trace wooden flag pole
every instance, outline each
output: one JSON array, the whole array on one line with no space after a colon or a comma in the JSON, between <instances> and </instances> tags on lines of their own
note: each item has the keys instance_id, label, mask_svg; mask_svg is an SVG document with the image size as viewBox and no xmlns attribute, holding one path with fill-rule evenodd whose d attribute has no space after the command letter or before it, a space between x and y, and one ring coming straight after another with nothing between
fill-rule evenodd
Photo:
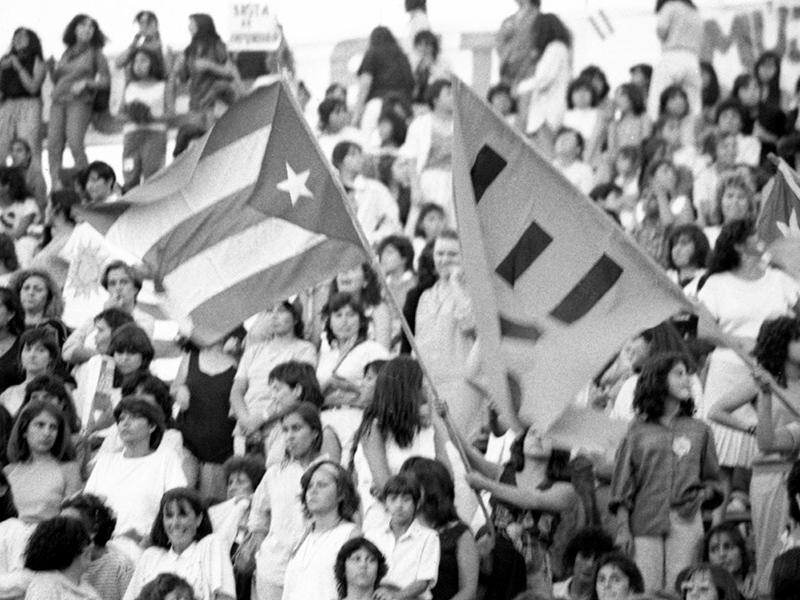
<instances>
[{"instance_id":1,"label":"wooden flag pole","mask_svg":"<svg viewBox=\"0 0 800 600\"><path fill-rule=\"evenodd\" d=\"M415 339L398 303L396 298L389 287L380 266L379 259L367 238L348 199L349 198L343 187L339 176L323 153L307 122L302 117L300 120L320 155L324 158L323 163L327 169L336 187L344 201L345 208L362 243L365 253L383 288L391 308L400 318L401 327L409 342L425 377L429 383L434 395L434 405L446 407L446 403L442 401L416 344ZM441 416L451 440L468 472L472 470L469 460L460 438L446 409ZM285 78L282 78L280 83L286 95L300 116L302 113L296 99L291 91ZM479 506L493 535L494 531L489 512L479 493L475 491Z\"/></svg>"}]
</instances>

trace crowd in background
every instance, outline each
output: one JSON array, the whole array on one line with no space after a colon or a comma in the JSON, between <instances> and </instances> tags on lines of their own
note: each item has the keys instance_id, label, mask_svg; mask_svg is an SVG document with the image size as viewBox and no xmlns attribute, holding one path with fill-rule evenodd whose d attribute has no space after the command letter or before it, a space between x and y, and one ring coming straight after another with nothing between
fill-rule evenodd
<instances>
[{"instance_id":1,"label":"crowd in background","mask_svg":"<svg viewBox=\"0 0 800 600\"><path fill-rule=\"evenodd\" d=\"M119 115L109 114L110 72L101 25L81 13L65 27L61 57L47 60L36 32L19 27L0 63L0 532L0 598L139 600L525 599L622 600L639 597L721 600L798 598L800 562L800 281L769 262L755 225L778 155L794 166L800 149L800 81L791 91L781 87L781 55L769 50L733 81L719 81L712 64L702 61L703 17L691 0L657 0L655 10L661 54L657 64L632 64L628 81L612 83L598 66L573 64L573 35L557 14L542 12L539 0L518 0L519 10L502 22L496 39L501 71L485 100L642 247L718 323L714 329L684 313L630 338L576 401L628 426L614 457L557 447L537 423L505 422L482 391L473 307L466 289L452 188L454 97L449 68L424 0L405 0L410 25L400 36L383 26L374 28L356 75L355 98L345 82L331 82L316 110L318 145L334 168L383 272L366 263L260 312L211 345L159 340L157 319L140 294L147 283L124 249L112 249L75 212L81 205L113 202L166 165L169 132L178 128L174 157L196 142L248 89L285 77L303 107L309 100L285 38L265 55L261 78L246 81L207 14L189 16L190 42L180 54L165 51L154 12L140 11L132 44L113 61L127 80ZM123 134L123 173L85 155L88 127L117 129ZM154 372L157 359L172 352L180 355L178 370L160 379ZM42 91L46 77L53 83L44 136ZM178 96L188 96L188 113L176 113ZM415 336L406 337L394 299ZM75 166L62 168L66 148ZM42 175L45 148L51 177Z\"/></svg>"}]
</instances>

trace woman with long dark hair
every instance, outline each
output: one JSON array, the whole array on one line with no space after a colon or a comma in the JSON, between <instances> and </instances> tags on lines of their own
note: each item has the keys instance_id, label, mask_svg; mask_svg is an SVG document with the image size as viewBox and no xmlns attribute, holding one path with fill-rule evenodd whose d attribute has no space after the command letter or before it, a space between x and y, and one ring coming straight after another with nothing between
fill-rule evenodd
<instances>
[{"instance_id":1,"label":"woman with long dark hair","mask_svg":"<svg viewBox=\"0 0 800 600\"><path fill-rule=\"evenodd\" d=\"M764 266L762 260L763 249L752 222L745 220L734 220L723 225L710 259L708 270L698 284L698 297L727 338L718 340L719 335L700 320L698 337L709 337L719 345L710 356L705 385L704 401L709 410L709 417L717 424L712 426L726 493L726 502L720 509L716 520L722 520L724 511L728 509L727 497L731 495L733 468L740 467L749 469L757 450L755 437L757 418L756 411L749 401L755 396L749 367L729 345L734 342L745 352L752 351L760 327L765 319L791 314L800 302L800 285L788 275L778 270ZM729 508L741 510L744 499L740 498ZM739 406L731 412L725 408Z\"/></svg>"},{"instance_id":2,"label":"woman with long dark hair","mask_svg":"<svg viewBox=\"0 0 800 600\"><path fill-rule=\"evenodd\" d=\"M389 94L398 94L406 104L410 104L414 87L414 79L410 63L391 31L387 27L379 26L372 30L366 51L357 72L359 79L359 90L353 114L353 125L359 125L368 134L364 137L369 140L369 134L376 128L384 97Z\"/></svg>"},{"instance_id":3,"label":"woman with long dark hair","mask_svg":"<svg viewBox=\"0 0 800 600\"><path fill-rule=\"evenodd\" d=\"M54 83L48 130L48 152L53 189L62 189L60 177L64 147L68 146L73 157L75 168L84 169L88 164L84 139L95 108L97 95L106 92L110 86L110 76L108 64L102 51L107 39L95 20L84 14L79 14L72 19L65 30L63 39L66 49L51 74Z\"/></svg>"},{"instance_id":4,"label":"woman with long dark hair","mask_svg":"<svg viewBox=\"0 0 800 600\"><path fill-rule=\"evenodd\" d=\"M191 35L190 43L179 57L173 69L173 77L182 82L189 81L189 109L195 116L200 125L208 127L213 123L215 116L215 107L218 100L227 105L233 104L237 97L237 91L233 82L239 77L235 66L229 56L226 46L217 32L212 16L202 13L189 15L189 31Z\"/></svg>"},{"instance_id":5,"label":"woman with long dark hair","mask_svg":"<svg viewBox=\"0 0 800 600\"><path fill-rule=\"evenodd\" d=\"M13 139L21 139L27 142L31 150L32 159L38 170L41 159L41 138L42 106L41 89L46 73L41 44L37 33L21 26L14 31L10 51L0 59L0 96L3 100L0 104L0 164L5 164Z\"/></svg>"},{"instance_id":6,"label":"woman with long dark hair","mask_svg":"<svg viewBox=\"0 0 800 600\"><path fill-rule=\"evenodd\" d=\"M617 520L617 544L625 551L632 554L643 574L647 589L671 588L679 572L692 564L694 550L704 534L700 506L710 501L719 502L719 472L713 436L708 425L692 417L695 409L692 394L687 358L680 354L670 353L653 357L643 366L634 395L634 408L639 416L632 423L618 450L612 481L612 499L609 507ZM665 464L669 470L669 477L664 476Z\"/></svg>"},{"instance_id":7,"label":"woman with long dark hair","mask_svg":"<svg viewBox=\"0 0 800 600\"><path fill-rule=\"evenodd\" d=\"M463 444L472 471L467 473L467 482L476 490L486 490L491 493L492 520L497 532L493 545L487 544L488 532L479 533L478 544L481 555L481 584L486 587L487 597L509 600L525 589L530 588L550 595L552 587L550 549L561 518L578 500L575 489L569 482L568 467L570 453L566 450L554 448L552 440L531 426L521 432L510 448L510 460L504 466L490 462L471 445Z\"/></svg>"},{"instance_id":8,"label":"woman with long dark hair","mask_svg":"<svg viewBox=\"0 0 800 600\"><path fill-rule=\"evenodd\" d=\"M446 436L438 416L432 409L431 404L433 399L423 382L423 372L417 361L408 357L399 357L387 362L378 374L372 402L365 407L361 424L358 431L353 464L358 475L358 487L364 510L364 530L370 529L374 521L383 515L382 507L376 500L377 490L381 490L390 477L398 473L404 461L411 456L421 456L438 459L449 466L446 448Z\"/></svg>"}]
</instances>

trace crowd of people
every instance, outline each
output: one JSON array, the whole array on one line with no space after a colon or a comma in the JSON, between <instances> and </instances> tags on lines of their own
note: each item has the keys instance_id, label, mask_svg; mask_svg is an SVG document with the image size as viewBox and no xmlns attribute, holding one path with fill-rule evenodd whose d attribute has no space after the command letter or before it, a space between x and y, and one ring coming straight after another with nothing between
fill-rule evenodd
<instances>
[{"instance_id":1,"label":"crowd of people","mask_svg":"<svg viewBox=\"0 0 800 600\"><path fill-rule=\"evenodd\" d=\"M754 225L778 154L793 165L800 150L800 82L790 93L781 86L781 55L768 51L732 82L718 80L713 66L700 60L704 22L691 0L656 0L655 14L662 54L656 65L633 64L629 80L612 87L601 67L573 65L573 35L558 15L541 11L539 0L518 0L519 10L502 23L497 37L500 77L486 101L637 242L717 323L682 313L632 337L575 401L628 427L613 457L557 446L539 423L506 422L483 391L473 306L466 286L452 192L453 94L449 67L423 0L405 0L409 31L398 38L386 26L375 27L358 70L355 99L344 82L332 82L318 106L317 142L336 172L383 273L366 263L269 307L209 346L187 337L166 346L155 334L158 325L139 296L145 283L136 264L75 215L81 205L113 202L166 165L168 131L178 126L177 157L251 86L286 77L302 105L309 101L285 39L265 55L265 78L245 83L208 14L189 16L190 44L177 55L164 49L155 13L140 11L132 44L109 66L99 23L79 14L65 27L62 58L46 60L36 32L19 27L0 63L0 592L0 598L112 600L362 600L451 599L624 600L636 598L740 600L797 598L800 569L800 281L770 262ZM123 180L104 162L87 163L86 128L107 126L109 119L123 125ZM42 85L48 76L53 84L46 138L51 181L42 176ZM111 70L123 70L126 83L120 115L107 113ZM180 365L168 378L154 375L154 360L180 345ZM176 97L188 93L188 114L175 115ZM65 147L72 153L75 168L61 168Z\"/></svg>"}]
</instances>

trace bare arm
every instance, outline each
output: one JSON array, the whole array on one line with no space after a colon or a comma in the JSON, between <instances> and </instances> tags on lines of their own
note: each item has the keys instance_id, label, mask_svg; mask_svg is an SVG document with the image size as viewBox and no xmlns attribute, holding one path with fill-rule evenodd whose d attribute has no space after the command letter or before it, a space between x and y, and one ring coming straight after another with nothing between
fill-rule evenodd
<instances>
[{"instance_id":1,"label":"bare arm","mask_svg":"<svg viewBox=\"0 0 800 600\"><path fill-rule=\"evenodd\" d=\"M391 474L386 456L385 445L385 440L376 423L373 423L362 436L361 441L363 448L372 476L374 488L382 489L390 477Z\"/></svg>"},{"instance_id":2,"label":"bare arm","mask_svg":"<svg viewBox=\"0 0 800 600\"><path fill-rule=\"evenodd\" d=\"M457 542L456 555L458 568L459 582L459 591L449 600L475 600L477 592L479 569L479 557L477 547L474 539L470 531L465 531L461 536Z\"/></svg>"},{"instance_id":3,"label":"bare arm","mask_svg":"<svg viewBox=\"0 0 800 600\"><path fill-rule=\"evenodd\" d=\"M754 388L748 386L743 388L740 388L727 394L712 405L708 415L709 419L719 424L747 433L749 432L749 426L731 413L748 403L757 392Z\"/></svg>"},{"instance_id":4,"label":"bare arm","mask_svg":"<svg viewBox=\"0 0 800 600\"><path fill-rule=\"evenodd\" d=\"M361 120L366 102L373 80L372 74L367 73L362 73L359 77L359 89L353 116L353 125L358 126Z\"/></svg>"},{"instance_id":5,"label":"bare arm","mask_svg":"<svg viewBox=\"0 0 800 600\"><path fill-rule=\"evenodd\" d=\"M576 499L576 494L571 484L557 482L549 490L530 490L488 479L476 473L467 473L467 481L474 487L487 490L499 500L516 506L524 510L539 510L551 512L564 512Z\"/></svg>"},{"instance_id":6,"label":"bare arm","mask_svg":"<svg viewBox=\"0 0 800 600\"><path fill-rule=\"evenodd\" d=\"M170 387L170 393L180 407L181 412L187 410L189 406L190 394L188 387L186 385L186 379L188 374L189 358L189 354L183 354L177 373Z\"/></svg>"},{"instance_id":7,"label":"bare arm","mask_svg":"<svg viewBox=\"0 0 800 600\"><path fill-rule=\"evenodd\" d=\"M29 74L21 65L16 57L12 57L12 66L17 72L21 83L28 93L32 95L38 95L41 89L46 74L46 70L43 60L36 58L33 68L33 73Z\"/></svg>"},{"instance_id":8,"label":"bare arm","mask_svg":"<svg viewBox=\"0 0 800 600\"><path fill-rule=\"evenodd\" d=\"M756 429L756 433L758 446L761 451L766 453L777 452L790 452L796 449L797 444L794 438L786 427L774 427L772 415L772 394L767 384L761 388L757 404L758 418L758 424Z\"/></svg>"}]
</instances>

